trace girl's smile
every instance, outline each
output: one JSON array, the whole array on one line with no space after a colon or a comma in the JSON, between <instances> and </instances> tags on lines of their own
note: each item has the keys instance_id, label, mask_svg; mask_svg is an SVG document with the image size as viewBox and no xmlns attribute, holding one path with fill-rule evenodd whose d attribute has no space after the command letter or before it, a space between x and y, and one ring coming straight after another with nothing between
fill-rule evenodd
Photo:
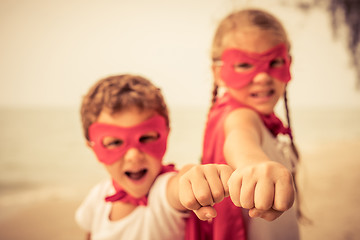
<instances>
[{"instance_id":1,"label":"girl's smile","mask_svg":"<svg viewBox=\"0 0 360 240\"><path fill-rule=\"evenodd\" d=\"M265 99L263 100L270 98L273 94L274 96L275 90L273 89L269 89L271 90L259 91L251 93L250 92L251 97L253 97L257 99Z\"/></svg>"}]
</instances>

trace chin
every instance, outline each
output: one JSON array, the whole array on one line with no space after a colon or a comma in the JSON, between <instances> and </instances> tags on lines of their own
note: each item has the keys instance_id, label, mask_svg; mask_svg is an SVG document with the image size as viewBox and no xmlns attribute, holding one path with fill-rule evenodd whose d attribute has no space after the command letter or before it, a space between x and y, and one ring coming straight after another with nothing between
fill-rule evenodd
<instances>
[{"instance_id":1,"label":"chin","mask_svg":"<svg viewBox=\"0 0 360 240\"><path fill-rule=\"evenodd\" d=\"M133 196L137 198L140 198L147 195L150 191L152 185L148 186L141 186L138 188L133 188L131 192L130 190L129 193Z\"/></svg>"},{"instance_id":2,"label":"chin","mask_svg":"<svg viewBox=\"0 0 360 240\"><path fill-rule=\"evenodd\" d=\"M145 196L149 193L147 192L139 192L133 193L135 192L129 192L129 194L136 198L140 198Z\"/></svg>"}]
</instances>

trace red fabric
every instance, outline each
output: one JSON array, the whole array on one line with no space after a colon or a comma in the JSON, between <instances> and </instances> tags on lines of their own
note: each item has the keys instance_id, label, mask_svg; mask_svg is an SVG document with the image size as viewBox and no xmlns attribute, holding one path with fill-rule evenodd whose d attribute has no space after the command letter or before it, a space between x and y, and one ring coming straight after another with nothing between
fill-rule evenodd
<instances>
[{"instance_id":1,"label":"red fabric","mask_svg":"<svg viewBox=\"0 0 360 240\"><path fill-rule=\"evenodd\" d=\"M95 122L89 128L89 136L90 140L93 144L92 148L96 154L99 161L109 165L119 160L129 149L134 147L151 155L160 160L161 160L166 151L167 141L169 130L163 117L159 115L155 115L155 116L135 126L129 127L123 127ZM103 139L106 137L112 137L116 138L120 141L122 141L121 145L115 148L111 149L106 148L103 144ZM151 131L155 131L159 134L159 138L154 141L148 142L141 142L141 136Z\"/></svg>"},{"instance_id":2,"label":"red fabric","mask_svg":"<svg viewBox=\"0 0 360 240\"><path fill-rule=\"evenodd\" d=\"M148 196L144 196L140 198L136 198L132 196L126 192L113 180L113 185L115 189L116 193L113 195L105 197L105 201L110 202L121 201L123 202L132 204L137 206L140 205L146 206L147 204L147 200ZM175 167L172 163L168 165L163 165L161 170L158 176L164 173L175 171Z\"/></svg>"},{"instance_id":3,"label":"red fabric","mask_svg":"<svg viewBox=\"0 0 360 240\"><path fill-rule=\"evenodd\" d=\"M220 73L221 77L224 81L228 87L235 88L241 88L249 84L258 73L265 72L271 76L277 79L286 83L290 81L291 77L290 70L290 66L291 62L286 45L282 43L266 51L261 53L247 52L237 49L227 49L223 52L222 59L222 65ZM235 65L241 65L246 64L247 66L251 66L251 68L244 71L239 72L235 71ZM279 61L277 60L281 59L284 61L283 65L278 64L273 62Z\"/></svg>"},{"instance_id":4,"label":"red fabric","mask_svg":"<svg viewBox=\"0 0 360 240\"><path fill-rule=\"evenodd\" d=\"M125 203L129 203L136 206L141 205L146 206L147 204L147 196L144 196L140 198L136 198L130 195L126 192L113 180L113 185L116 191L115 195L107 196L105 199L106 202L111 202L120 201Z\"/></svg>"},{"instance_id":5,"label":"red fabric","mask_svg":"<svg viewBox=\"0 0 360 240\"><path fill-rule=\"evenodd\" d=\"M273 135L273 136L277 136L279 133L284 134L288 134L292 139L292 136L291 129L284 126L280 119L273 113L269 115L267 115L259 114L264 124L267 128Z\"/></svg>"},{"instance_id":6,"label":"red fabric","mask_svg":"<svg viewBox=\"0 0 360 240\"><path fill-rule=\"evenodd\" d=\"M214 206L217 212L217 216L210 222L204 221L199 220L196 215L192 212L190 216L187 220L186 227L186 232L185 239L188 240L246 240L246 231L243 220L242 215L242 209L235 206L229 197Z\"/></svg>"},{"instance_id":7,"label":"red fabric","mask_svg":"<svg viewBox=\"0 0 360 240\"><path fill-rule=\"evenodd\" d=\"M229 197L214 206L217 212L217 217L214 218L211 223L205 222L198 219L195 214L191 215L187 222L185 240L236 240L242 240L246 239L246 230L242 215L242 210L234 205ZM208 164L212 163L223 164L227 164L223 152L224 140L225 142L224 124L225 120L229 113L238 108L251 108L248 106L244 105L232 98L229 94L225 94L223 97L219 98L209 113L205 132L203 148L202 164ZM259 114L266 127L270 130L274 136L280 133L291 133L290 129L284 127L281 121L277 118L275 114L265 115Z\"/></svg>"}]
</instances>

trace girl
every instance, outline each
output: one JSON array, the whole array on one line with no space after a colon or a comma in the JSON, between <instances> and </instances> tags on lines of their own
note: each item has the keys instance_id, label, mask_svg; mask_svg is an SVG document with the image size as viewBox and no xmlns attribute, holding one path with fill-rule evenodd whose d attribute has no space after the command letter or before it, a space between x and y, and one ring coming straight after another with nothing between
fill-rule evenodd
<instances>
[{"instance_id":1,"label":"girl","mask_svg":"<svg viewBox=\"0 0 360 240\"><path fill-rule=\"evenodd\" d=\"M94 187L76 212L77 223L86 231L88 239L173 239L183 239L185 228L185 219L188 215L187 210L180 202L179 195L183 196L183 201L190 201L201 196L202 185L209 186L213 189L224 194L216 199L217 202L222 200L228 192L226 183L233 169L225 165L207 165L195 166L189 170L189 174L183 174L190 168L186 166L178 174L172 165L162 165L162 159L166 150L169 127L168 111L160 90L149 81L143 77L131 75L120 75L107 77L97 82L84 97L81 108L81 114L84 133L88 145L109 174L109 178L101 182ZM212 212L204 211L200 208L196 214L212 215ZM200 186L200 191L191 189L190 185ZM179 183L181 175L184 183ZM211 182L206 181L211 178Z\"/></svg>"},{"instance_id":2,"label":"girl","mask_svg":"<svg viewBox=\"0 0 360 240\"><path fill-rule=\"evenodd\" d=\"M295 189L293 180L294 164L297 158L297 152L292 138L288 115L288 128L284 127L282 123L274 114L274 108L280 98L284 96L287 111L286 92L286 87L291 78L289 69L291 61L289 53L290 44L282 24L272 15L264 11L253 9L248 9L232 13L222 20L218 27L213 40L212 51L212 68L214 79L213 104L210 110L205 131L202 160L202 164L215 163L229 164L235 170L229 179L230 197L214 206L218 216L210 222L201 222L192 215L187 224L187 239L226 239L273 240L290 239L295 240L299 238L295 207L292 207L295 197ZM286 143L279 140L279 135L287 135L291 141Z\"/></svg>"}]
</instances>

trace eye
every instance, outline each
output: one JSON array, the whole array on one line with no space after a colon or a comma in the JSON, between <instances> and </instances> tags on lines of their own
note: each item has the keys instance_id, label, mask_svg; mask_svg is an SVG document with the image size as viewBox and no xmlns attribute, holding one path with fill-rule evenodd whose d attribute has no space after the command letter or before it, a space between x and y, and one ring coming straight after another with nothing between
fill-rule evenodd
<instances>
[{"instance_id":1,"label":"eye","mask_svg":"<svg viewBox=\"0 0 360 240\"><path fill-rule=\"evenodd\" d=\"M238 72L242 72L250 70L253 66L252 64L244 62L245 63L238 63L233 65L235 66L233 66L235 71Z\"/></svg>"},{"instance_id":2,"label":"eye","mask_svg":"<svg viewBox=\"0 0 360 240\"><path fill-rule=\"evenodd\" d=\"M277 58L275 59L270 62L270 66L271 68L275 68L283 66L285 64L285 60L282 58Z\"/></svg>"},{"instance_id":3,"label":"eye","mask_svg":"<svg viewBox=\"0 0 360 240\"><path fill-rule=\"evenodd\" d=\"M123 143L123 140L113 137L105 137L102 142L104 147L108 149L112 149L120 147Z\"/></svg>"},{"instance_id":4,"label":"eye","mask_svg":"<svg viewBox=\"0 0 360 240\"><path fill-rule=\"evenodd\" d=\"M159 140L160 135L156 132L151 132L147 133L143 135L139 138L139 142L144 143L148 143L156 141L158 138Z\"/></svg>"}]
</instances>

